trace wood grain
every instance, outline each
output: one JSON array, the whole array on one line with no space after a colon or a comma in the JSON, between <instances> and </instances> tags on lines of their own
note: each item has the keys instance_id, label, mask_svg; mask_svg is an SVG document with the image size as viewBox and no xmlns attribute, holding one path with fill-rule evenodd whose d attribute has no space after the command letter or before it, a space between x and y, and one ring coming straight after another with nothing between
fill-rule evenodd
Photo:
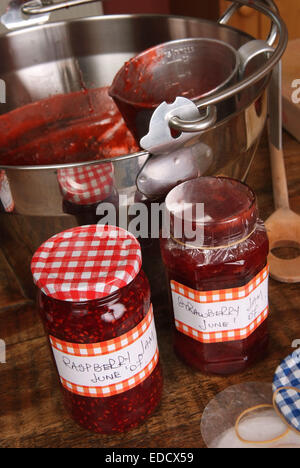
<instances>
[{"instance_id":1,"label":"wood grain","mask_svg":"<svg viewBox=\"0 0 300 468\"><path fill-rule=\"evenodd\" d=\"M299 316L300 304L299 285L286 285L270 280L270 333L271 341L267 357L247 372L226 378L207 376L193 371L183 364L173 353L170 329L171 320L165 296L160 297L155 311L161 357L165 381L163 398L160 406L152 417L142 426L125 434L117 436L99 436L85 431L70 420L64 408L56 375L50 356L47 342L33 302L25 298L19 290L17 279L0 252L0 338L7 342L7 364L0 364L0 447L18 447L27 448L38 447L61 448L69 447L78 448L88 447L127 448L145 447L156 448L175 448L204 447L200 432L201 415L206 405L217 393L234 384L252 381L271 382L275 370L282 359L292 351L291 345L293 340L300 339L300 323ZM262 218L266 219L274 211L270 165L266 138L264 137L247 182L257 191ZM288 135L284 134L284 145L291 203L294 210L300 212L299 159L300 145ZM5 271L10 279L5 281ZM20 254L19 247L15 254Z\"/></svg>"},{"instance_id":2,"label":"wood grain","mask_svg":"<svg viewBox=\"0 0 300 468\"><path fill-rule=\"evenodd\" d=\"M292 39L299 38L300 36L299 22L300 8L300 4L298 0L274 0L279 9L280 14L287 26L289 34L289 38ZM262 16L260 25L261 33L262 38L266 38L269 31L270 26L270 22L266 17Z\"/></svg>"},{"instance_id":3,"label":"wood grain","mask_svg":"<svg viewBox=\"0 0 300 468\"><path fill-rule=\"evenodd\" d=\"M19 303L24 302L25 296L17 277L14 273L12 269L6 259L2 251L0 249L0 310L15 306Z\"/></svg>"},{"instance_id":4,"label":"wood grain","mask_svg":"<svg viewBox=\"0 0 300 468\"><path fill-rule=\"evenodd\" d=\"M256 38L260 38L260 13L250 8L246 7L242 7L241 10L236 13L232 18L228 24L231 26L236 28L251 35ZM223 0L219 0L219 10L220 16L227 10L230 5L230 2Z\"/></svg>"},{"instance_id":5,"label":"wood grain","mask_svg":"<svg viewBox=\"0 0 300 468\"><path fill-rule=\"evenodd\" d=\"M242 11L240 13L236 13L229 24L234 27L250 34L256 38L266 39L269 33L271 24L270 20L265 16L256 11L251 10L246 7L242 7ZM300 8L300 4L298 0L274 0L279 9L281 15L287 26L290 39L300 38L299 20ZM219 10L221 14L227 9L231 2L224 0L213 0L212 3L219 2Z\"/></svg>"}]
</instances>

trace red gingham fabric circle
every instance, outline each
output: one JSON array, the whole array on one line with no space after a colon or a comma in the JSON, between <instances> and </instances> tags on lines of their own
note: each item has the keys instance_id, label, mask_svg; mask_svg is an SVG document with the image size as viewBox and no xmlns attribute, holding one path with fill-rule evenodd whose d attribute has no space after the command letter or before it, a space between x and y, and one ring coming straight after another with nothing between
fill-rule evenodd
<instances>
[{"instance_id":1,"label":"red gingham fabric circle","mask_svg":"<svg viewBox=\"0 0 300 468\"><path fill-rule=\"evenodd\" d=\"M65 199L75 204L82 205L88 205L101 202L111 195L114 185L114 173L112 163L102 163L100 164L67 168L58 170L58 181Z\"/></svg>"},{"instance_id":2,"label":"red gingham fabric circle","mask_svg":"<svg viewBox=\"0 0 300 468\"><path fill-rule=\"evenodd\" d=\"M70 229L51 238L40 247L33 257L31 266L34 282L44 294L59 300L73 302L81 302L103 298L130 284L138 274L142 265L140 244L135 237L124 229L112 226L93 225Z\"/></svg>"}]
</instances>

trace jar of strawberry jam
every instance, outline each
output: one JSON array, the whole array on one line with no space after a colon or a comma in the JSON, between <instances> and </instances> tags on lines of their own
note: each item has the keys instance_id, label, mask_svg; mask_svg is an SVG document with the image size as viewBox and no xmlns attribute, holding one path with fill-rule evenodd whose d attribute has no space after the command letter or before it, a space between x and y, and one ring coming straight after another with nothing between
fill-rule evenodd
<instances>
[{"instance_id":1,"label":"jar of strawberry jam","mask_svg":"<svg viewBox=\"0 0 300 468\"><path fill-rule=\"evenodd\" d=\"M32 259L32 271L34 280L39 289L38 306L50 343L67 409L74 420L86 429L100 433L122 432L136 426L152 413L160 401L163 383L148 280L141 269L141 248L135 237L123 229L110 226L90 225L69 230L54 236L39 248Z\"/></svg>"},{"instance_id":2,"label":"jar of strawberry jam","mask_svg":"<svg viewBox=\"0 0 300 468\"><path fill-rule=\"evenodd\" d=\"M161 235L161 248L163 260L168 274L175 328L174 350L186 363L203 372L225 375L242 371L264 355L268 341L267 321L268 313L268 271L267 258L269 250L268 238L263 222L259 219L255 194L248 186L236 180L220 177L203 177L186 182L173 189L166 198L166 211L171 227Z\"/></svg>"}]
</instances>

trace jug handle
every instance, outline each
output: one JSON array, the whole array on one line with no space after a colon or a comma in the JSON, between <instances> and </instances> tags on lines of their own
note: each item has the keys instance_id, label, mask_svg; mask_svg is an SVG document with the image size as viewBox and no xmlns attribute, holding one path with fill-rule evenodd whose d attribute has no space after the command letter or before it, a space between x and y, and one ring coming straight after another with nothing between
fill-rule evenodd
<instances>
[{"instance_id":1,"label":"jug handle","mask_svg":"<svg viewBox=\"0 0 300 468\"><path fill-rule=\"evenodd\" d=\"M169 119L169 126L176 131L194 133L204 131L213 127L217 120L217 110L215 105L209 105L206 109L206 114L199 119L195 120L184 120L174 116ZM243 45L238 51L238 56L240 61L239 72L239 78L242 79L249 64L253 59L263 53L267 53L268 52L273 53L274 51L273 47L269 46L264 40L253 40Z\"/></svg>"},{"instance_id":2,"label":"jug handle","mask_svg":"<svg viewBox=\"0 0 300 468\"><path fill-rule=\"evenodd\" d=\"M174 116L169 119L169 126L177 131L194 132L201 132L213 127L217 120L217 111L216 106L212 105L206 108L206 114L199 119L192 121L184 120ZM263 53L267 53L268 52L273 53L274 51L273 47L269 46L264 40L253 40L243 45L238 51L238 56L240 61L239 72L239 78L242 79L249 64L253 59Z\"/></svg>"},{"instance_id":3,"label":"jug handle","mask_svg":"<svg viewBox=\"0 0 300 468\"><path fill-rule=\"evenodd\" d=\"M266 43L264 40L253 40L240 47L238 51L238 55L240 59L239 76L241 80L243 78L248 65L252 60L263 53L274 53L274 48Z\"/></svg>"}]
</instances>

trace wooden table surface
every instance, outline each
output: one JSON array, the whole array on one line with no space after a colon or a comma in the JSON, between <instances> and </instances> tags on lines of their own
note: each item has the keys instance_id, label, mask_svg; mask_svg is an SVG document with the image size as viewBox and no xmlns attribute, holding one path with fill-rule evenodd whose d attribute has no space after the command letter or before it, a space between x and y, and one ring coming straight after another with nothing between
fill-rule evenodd
<instances>
[{"instance_id":1,"label":"wooden table surface","mask_svg":"<svg viewBox=\"0 0 300 468\"><path fill-rule=\"evenodd\" d=\"M276 367L284 357L292 352L291 343L296 339L300 339L300 305L299 284L290 285L282 284L270 280L270 333L271 339L268 356L254 367L242 374L224 378L201 375L182 364L173 353L171 333L169 333L170 323L166 302L162 301L161 305L155 310L161 358L165 381L163 397L161 404L154 414L143 426L122 435L112 436L95 435L80 428L69 418L64 408L56 376L50 356L45 335L33 302L26 298L17 276L0 248L0 339L5 340L7 347L7 362L0 364L0 447L25 447L49 447L54 448L77 447L136 448L144 447L155 448L190 448L205 447L200 432L201 415L206 405L217 393L234 384L252 381L271 382ZM273 211L272 187L266 138L261 144L248 180L249 184L257 191L261 215L265 220ZM292 210L300 212L300 144L285 133L284 144Z\"/></svg>"}]
</instances>

